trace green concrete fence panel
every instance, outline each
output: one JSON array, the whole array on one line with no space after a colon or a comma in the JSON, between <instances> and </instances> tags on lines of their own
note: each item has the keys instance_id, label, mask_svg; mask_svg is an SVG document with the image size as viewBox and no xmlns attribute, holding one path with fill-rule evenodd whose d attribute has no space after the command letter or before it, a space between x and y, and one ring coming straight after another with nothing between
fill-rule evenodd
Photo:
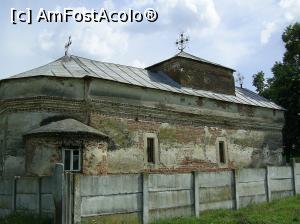
<instances>
[{"instance_id":1,"label":"green concrete fence panel","mask_svg":"<svg viewBox=\"0 0 300 224\"><path fill-rule=\"evenodd\" d=\"M284 166L278 167L272 166L256 169L252 168L228 171L157 174L127 174L100 176L86 176L68 172L64 172L63 164L56 164L54 176L46 177L0 177L0 218L15 212L28 212L45 215L54 218L56 224L80 224L83 219L96 219L100 221L120 223L125 221L132 223L148 223L155 220L183 216L199 216L204 210L241 208L254 204L294 195L300 193L300 164L293 162L291 166Z\"/></svg>"}]
</instances>

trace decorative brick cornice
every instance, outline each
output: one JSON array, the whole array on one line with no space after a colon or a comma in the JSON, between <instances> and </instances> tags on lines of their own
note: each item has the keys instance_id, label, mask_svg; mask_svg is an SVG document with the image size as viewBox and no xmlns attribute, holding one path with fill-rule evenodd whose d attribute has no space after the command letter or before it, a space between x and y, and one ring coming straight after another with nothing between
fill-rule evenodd
<instances>
[{"instance_id":1,"label":"decorative brick cornice","mask_svg":"<svg viewBox=\"0 0 300 224\"><path fill-rule=\"evenodd\" d=\"M8 100L4 100L0 102L0 114L24 111L40 112L44 111L49 112L58 112L67 113L86 114L95 113L131 119L136 119L150 121L155 121L165 123L198 126L210 126L233 127L253 129L260 129L278 131L282 129L282 123L273 123L250 117L231 118L207 114L203 115L186 112L181 112L173 110L170 108L152 107L148 107L140 105L135 105L126 103L114 102L106 100L97 100L93 99L87 100L59 98L60 97L54 97L38 96L40 97L23 98Z\"/></svg>"}]
</instances>

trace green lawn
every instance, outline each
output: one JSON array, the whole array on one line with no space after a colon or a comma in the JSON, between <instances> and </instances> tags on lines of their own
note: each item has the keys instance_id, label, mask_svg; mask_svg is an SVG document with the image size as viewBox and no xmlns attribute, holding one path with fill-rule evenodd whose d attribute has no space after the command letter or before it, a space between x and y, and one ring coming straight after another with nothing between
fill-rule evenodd
<instances>
[{"instance_id":1,"label":"green lawn","mask_svg":"<svg viewBox=\"0 0 300 224\"><path fill-rule=\"evenodd\" d=\"M258 205L254 205L250 207L241 209L237 211L231 210L223 210L209 211L201 213L199 218L192 217L171 219L167 220L163 220L152 223L153 224L293 224L300 223L300 194L296 197L292 197L272 202L273 203L265 203ZM0 224L49 224L51 220L44 218L40 218L36 216L31 215L19 214L14 214L4 219L0 219ZM92 221L83 222L86 224L104 223L94 220ZM133 222L122 222L122 224L125 223L131 224Z\"/></svg>"},{"instance_id":2,"label":"green lawn","mask_svg":"<svg viewBox=\"0 0 300 224\"><path fill-rule=\"evenodd\" d=\"M152 223L155 224L293 224L300 223L300 194L296 197L292 197L272 202L273 203L264 203L259 205L255 205L235 211L233 210L220 210L204 212L201 214L199 218L192 217L188 218L178 218L167 220L163 220Z\"/></svg>"}]
</instances>

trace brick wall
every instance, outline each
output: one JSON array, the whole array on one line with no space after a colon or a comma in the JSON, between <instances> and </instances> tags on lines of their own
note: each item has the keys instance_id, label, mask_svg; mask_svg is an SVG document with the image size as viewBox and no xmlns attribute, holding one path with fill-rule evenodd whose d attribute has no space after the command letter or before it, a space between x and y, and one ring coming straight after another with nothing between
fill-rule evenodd
<instances>
[{"instance_id":1,"label":"brick wall","mask_svg":"<svg viewBox=\"0 0 300 224\"><path fill-rule=\"evenodd\" d=\"M123 118L112 116L107 116L96 113L92 113L90 119L90 125L96 128L110 136L113 142L107 147L109 148L107 157L108 169L108 173L134 173L143 171L158 172L173 172L177 171L184 172L188 172L194 170L219 170L245 166L257 167L262 166L267 163L276 164L281 164L280 157L270 157L267 161L262 161L262 154L264 146L269 142L271 147L270 154L278 155L280 148L281 133L247 129L239 129L219 127L197 126L178 124L173 124L156 121L137 120L128 118ZM144 133L155 133L159 143L158 154L159 152L159 158L155 166L150 166L145 162L144 149L145 151L144 138ZM218 157L217 143L219 138L225 139L226 143L226 164L219 164Z\"/></svg>"},{"instance_id":2,"label":"brick wall","mask_svg":"<svg viewBox=\"0 0 300 224\"><path fill-rule=\"evenodd\" d=\"M206 90L221 93L230 94L234 95L235 93L234 79L232 73L232 71L224 68L188 59L185 59L177 57L152 67L150 69L154 71L163 71L167 73L171 78L179 83L184 86L193 88L198 89Z\"/></svg>"}]
</instances>

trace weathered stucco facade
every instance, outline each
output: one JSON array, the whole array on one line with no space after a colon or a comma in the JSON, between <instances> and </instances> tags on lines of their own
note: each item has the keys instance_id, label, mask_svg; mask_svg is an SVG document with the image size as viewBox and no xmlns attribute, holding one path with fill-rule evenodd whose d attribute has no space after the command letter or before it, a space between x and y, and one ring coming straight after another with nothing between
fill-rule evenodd
<instances>
[{"instance_id":1,"label":"weathered stucco facade","mask_svg":"<svg viewBox=\"0 0 300 224\"><path fill-rule=\"evenodd\" d=\"M129 83L110 80L93 75L87 61L80 69L87 73L77 77L66 77L62 75L50 76L36 72L34 75L7 79L0 82L0 143L1 151L0 172L4 175L23 175L26 171L25 154L31 159L36 156L32 146L28 146L33 150L26 151L23 136L31 130L40 127L44 121L53 118L73 118L98 130L108 135L110 139L107 145L106 155L93 153L101 161L106 157L106 167L99 173L93 171L98 169L93 165L83 168L82 172L87 174L126 173L136 173L144 171L163 172L180 170L187 171L202 169L223 169L248 166L263 166L267 164L278 164L282 163L281 148L281 130L284 122L283 109L262 98L257 98L256 94L244 89L236 88L235 91L239 96L223 94L225 101L217 93L211 96L192 94L188 92L192 90L182 88L187 94L155 88L147 88ZM145 138L150 134L155 140L155 162L149 165L145 158ZM226 162L221 164L218 151L218 144L220 140L224 142ZM52 139L41 139L32 138L27 144L36 144L40 141L44 142L40 147L48 148L46 143ZM92 154L83 156L83 163L89 164ZM80 59L74 57L70 62L58 61L62 64L75 62ZM238 97L248 96L248 102L242 102ZM93 142L90 147L96 149L98 142ZM60 161L60 157L56 153L54 162ZM255 100L261 99L261 105L255 105ZM165 81L164 85L171 89L175 85L168 85ZM212 88L223 88L215 83ZM157 83L154 76L150 77ZM123 72L127 71L122 66ZM34 172L35 168L30 171Z\"/></svg>"},{"instance_id":2,"label":"weathered stucco facade","mask_svg":"<svg viewBox=\"0 0 300 224\"><path fill-rule=\"evenodd\" d=\"M82 151L82 155L81 172L86 175L98 175L107 174L107 143L105 140L91 137L79 136L74 135L61 137L62 136L45 135L29 136L25 137L25 174L29 176L49 176L53 175L53 171L56 163L62 161L62 146L75 145L79 145Z\"/></svg>"},{"instance_id":3,"label":"weathered stucco facade","mask_svg":"<svg viewBox=\"0 0 300 224\"><path fill-rule=\"evenodd\" d=\"M195 89L199 89L211 91L218 93L229 94L235 94L234 82L234 78L232 75L233 70L217 64L212 65L211 63L200 59L194 56L192 57L184 52L180 52L178 55L182 57L173 57L167 60L148 67L149 70L158 72L159 71L163 71L167 73L170 77L183 86L190 87Z\"/></svg>"},{"instance_id":4,"label":"weathered stucco facade","mask_svg":"<svg viewBox=\"0 0 300 224\"><path fill-rule=\"evenodd\" d=\"M31 130L24 135L25 155L25 169L26 175L50 176L53 175L55 164L63 162L65 165L65 170L75 171L90 175L96 175L107 174L107 158L108 136L103 133L76 120L68 118L56 121L45 120L43 125L39 128Z\"/></svg>"}]
</instances>

